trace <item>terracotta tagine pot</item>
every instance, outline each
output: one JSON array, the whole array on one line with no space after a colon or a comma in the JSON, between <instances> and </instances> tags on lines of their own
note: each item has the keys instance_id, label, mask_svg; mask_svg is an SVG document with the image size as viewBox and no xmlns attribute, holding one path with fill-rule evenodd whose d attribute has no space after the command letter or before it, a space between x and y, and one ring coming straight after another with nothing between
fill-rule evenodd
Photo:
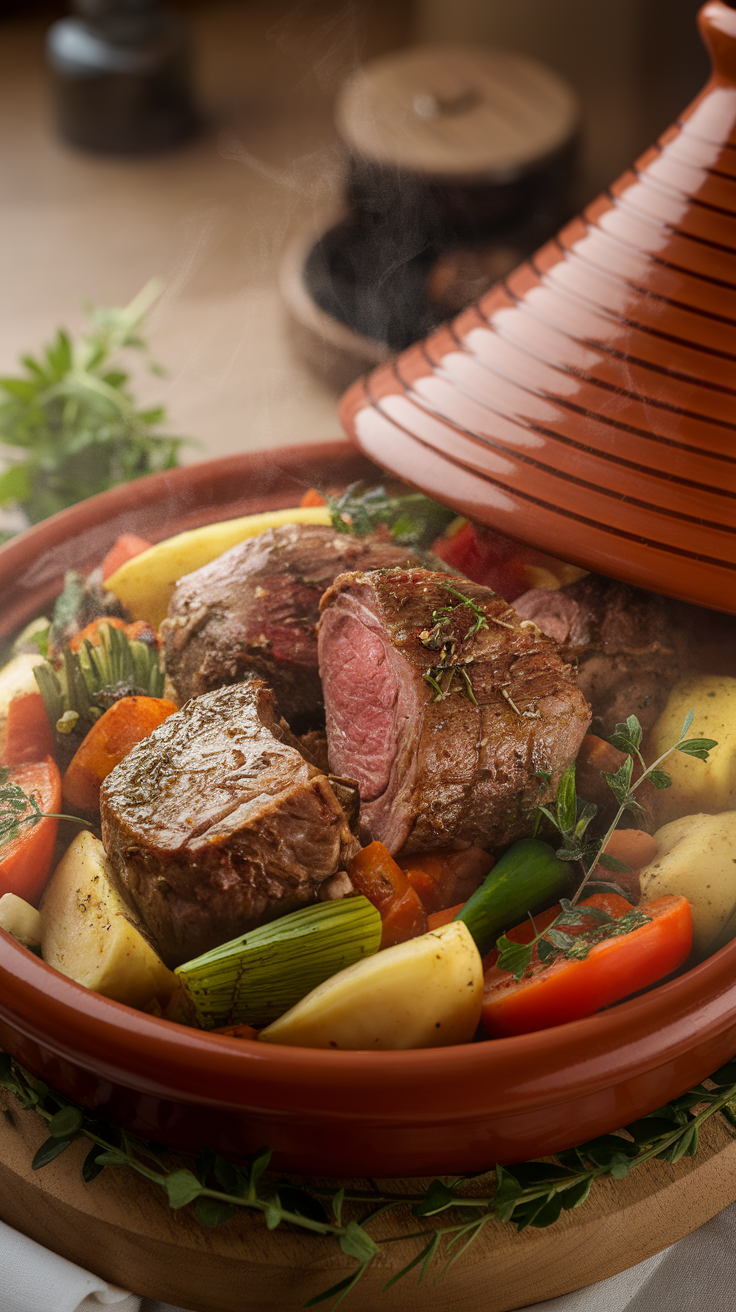
<instances>
[{"instance_id":1,"label":"terracotta tagine pot","mask_svg":"<svg viewBox=\"0 0 736 1312\"><path fill-rule=\"evenodd\" d=\"M736 1052L736 940L678 979L590 1018L526 1036L436 1050L366 1053L288 1048L211 1035L151 1017L93 993L61 975L0 930L0 1046L54 1088L99 1115L145 1138L195 1150L206 1144L225 1154L238 1155L270 1145L276 1168L318 1175L411 1176L484 1170L497 1160L512 1162L557 1151L636 1119L690 1088ZM227 458L158 474L96 496L34 527L0 549L1 639L47 607L61 586L65 568L91 569L122 531L137 531L155 541L200 523L297 503L307 486L337 486L380 474L346 442Z\"/></svg>"},{"instance_id":2,"label":"terracotta tagine pot","mask_svg":"<svg viewBox=\"0 0 736 1312\"><path fill-rule=\"evenodd\" d=\"M717 0L703 6L697 20L714 68L705 89L651 149L551 241L461 315L350 389L341 406L342 423L367 455L399 477L473 517L556 556L652 590L721 610L736 611L736 27L736 11Z\"/></svg>"}]
</instances>

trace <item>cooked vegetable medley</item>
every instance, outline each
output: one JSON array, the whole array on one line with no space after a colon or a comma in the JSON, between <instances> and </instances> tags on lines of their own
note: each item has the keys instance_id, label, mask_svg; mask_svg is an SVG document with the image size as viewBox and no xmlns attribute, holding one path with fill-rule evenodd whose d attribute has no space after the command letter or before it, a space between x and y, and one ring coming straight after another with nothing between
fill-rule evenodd
<instances>
[{"instance_id":1,"label":"cooked vegetable medley","mask_svg":"<svg viewBox=\"0 0 736 1312\"><path fill-rule=\"evenodd\" d=\"M722 616L718 647L694 648L695 623L664 599L577 570L459 519L415 494L354 487L326 496L311 490L300 507L207 526L154 545L129 534L119 539L89 581L72 572L52 617L27 626L0 678L0 927L75 982L135 1008L242 1040L341 1049L433 1047L517 1035L579 1019L658 982L716 950L736 934L736 622Z\"/></svg>"}]
</instances>

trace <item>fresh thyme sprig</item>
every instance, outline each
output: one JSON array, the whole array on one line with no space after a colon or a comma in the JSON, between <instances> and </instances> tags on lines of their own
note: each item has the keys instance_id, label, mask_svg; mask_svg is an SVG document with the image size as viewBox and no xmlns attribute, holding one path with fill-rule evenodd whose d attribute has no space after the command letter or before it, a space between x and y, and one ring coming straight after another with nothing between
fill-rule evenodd
<instances>
[{"instance_id":1,"label":"fresh thyme sprig","mask_svg":"<svg viewBox=\"0 0 736 1312\"><path fill-rule=\"evenodd\" d=\"M718 745L716 740L702 738L684 739L695 715L691 709L687 714L679 739L648 767L641 753L642 728L636 715L629 716L626 722L617 724L609 743L626 754L626 759L615 773L601 772L618 804L616 812L603 837L591 840L587 832L598 811L595 804L583 801L576 795L574 762L564 772L559 784L553 809L543 805L537 807L538 819L544 816L560 834L563 841L556 854L563 860L579 862L584 877L571 900L574 906L599 865L614 872L624 872L628 869L622 862L606 853L605 848L626 811L640 812L644 810L636 797L636 792L646 780L659 790L671 787L672 779L660 766L675 750L707 762L709 752ZM632 782L635 756L641 766L641 774Z\"/></svg>"},{"instance_id":2,"label":"fresh thyme sprig","mask_svg":"<svg viewBox=\"0 0 736 1312\"><path fill-rule=\"evenodd\" d=\"M560 902L562 910L548 926L538 931L531 915L534 937L529 943L516 943L503 934L495 943L499 951L498 967L512 973L518 982L530 966L535 948L540 961L545 964L563 955L568 959L585 960L593 946L608 939L622 936L651 921L650 916L633 907L617 919L601 908L586 905L584 909L573 906L569 900L562 898ZM578 935L571 935L564 932L566 928L580 927L593 920L594 925Z\"/></svg>"},{"instance_id":3,"label":"fresh thyme sprig","mask_svg":"<svg viewBox=\"0 0 736 1312\"><path fill-rule=\"evenodd\" d=\"M710 751L718 745L716 740L700 738L686 740L685 736L692 725L694 714L692 709L687 713L679 739L648 767L641 754L642 728L637 717L631 714L625 723L618 723L609 742L627 755L626 759L616 773L604 772L604 777L619 805L614 817L600 842L589 866L583 865L584 876L572 899L573 905L577 902L598 865L602 863L607 869L621 870L621 863L606 855L605 849L625 812L644 810L634 795L646 779L659 791L671 787L671 776L658 767L676 750L706 762ZM635 755L641 764L641 772L636 781L632 782Z\"/></svg>"},{"instance_id":4,"label":"fresh thyme sprig","mask_svg":"<svg viewBox=\"0 0 736 1312\"><path fill-rule=\"evenodd\" d=\"M732 1061L711 1076L712 1089L700 1084L681 1097L614 1134L605 1134L547 1160L507 1165L477 1176L433 1181L423 1193L410 1195L300 1184L269 1175L270 1153L266 1148L252 1155L244 1169L205 1148L196 1159L155 1146L99 1121L27 1073L6 1054L0 1054L0 1085L46 1121L50 1135L33 1157L33 1169L43 1168L80 1138L92 1144L81 1169L87 1184L108 1167L128 1167L164 1192L172 1210L191 1205L199 1223L211 1227L226 1223L243 1210L260 1213L270 1230L284 1223L333 1241L358 1264L353 1272L306 1303L307 1308L333 1299L333 1309L357 1285L385 1244L401 1241L417 1243L417 1253L384 1285L384 1291L415 1270L420 1282L432 1271L442 1278L494 1219L514 1224L518 1230L549 1227L563 1212L583 1205L599 1178L622 1179L644 1163L658 1159L674 1164L685 1156L696 1156L700 1128L719 1111L736 1129L736 1061ZM410 1209L411 1217L430 1224L387 1240L374 1239L367 1227L387 1212ZM444 1213L453 1213L457 1219L444 1226L432 1222Z\"/></svg>"},{"instance_id":5,"label":"fresh thyme sprig","mask_svg":"<svg viewBox=\"0 0 736 1312\"><path fill-rule=\"evenodd\" d=\"M658 789L671 787L671 777L659 766L673 751L680 751L706 762L717 741L703 738L684 739L693 719L692 709L688 714L677 742L648 767L641 753L642 729L637 717L633 715L617 725L609 741L619 750L626 753L627 758L616 773L602 772L619 806L603 838L590 839L588 831L599 810L595 804L583 801L577 796L574 762L563 772L552 808L540 804L537 808L537 828L542 817L546 818L563 838L556 854L561 860L580 863L583 878L571 900L561 899L562 911L550 925L537 932L529 943L519 944L502 935L497 941L499 967L512 973L518 981L530 966L535 949L543 965L561 956L583 958L596 942L630 932L648 921L649 917L634 909L615 920L600 908L585 907L585 919L595 921L598 927L581 935L567 935L563 930L586 923L576 905L598 867L621 873L629 871L626 864L606 853L605 849L626 810L643 811L634 794L646 778ZM632 783L634 756L641 764L641 775ZM547 772L539 771L540 786L545 787L551 779Z\"/></svg>"},{"instance_id":6,"label":"fresh thyme sprig","mask_svg":"<svg viewBox=\"0 0 736 1312\"><path fill-rule=\"evenodd\" d=\"M80 824L88 824L87 821L75 816L58 813L48 813L41 810L35 797L25 792L20 785L10 780L11 770L6 767L0 767L0 848L12 841L26 828L33 828L44 818L71 820Z\"/></svg>"}]
</instances>

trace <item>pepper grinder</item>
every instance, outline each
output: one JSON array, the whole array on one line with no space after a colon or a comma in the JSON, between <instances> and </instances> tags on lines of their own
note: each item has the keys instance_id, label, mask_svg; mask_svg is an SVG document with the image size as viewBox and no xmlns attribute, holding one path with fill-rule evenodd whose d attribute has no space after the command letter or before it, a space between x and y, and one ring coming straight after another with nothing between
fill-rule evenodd
<instances>
[{"instance_id":1,"label":"pepper grinder","mask_svg":"<svg viewBox=\"0 0 736 1312\"><path fill-rule=\"evenodd\" d=\"M55 118L60 135L73 144L100 153L139 154L165 150L188 137L197 126L191 91L190 48L187 29L178 17L161 7L157 0L73 0L74 15L53 23L47 35L47 58L51 73Z\"/></svg>"}]
</instances>

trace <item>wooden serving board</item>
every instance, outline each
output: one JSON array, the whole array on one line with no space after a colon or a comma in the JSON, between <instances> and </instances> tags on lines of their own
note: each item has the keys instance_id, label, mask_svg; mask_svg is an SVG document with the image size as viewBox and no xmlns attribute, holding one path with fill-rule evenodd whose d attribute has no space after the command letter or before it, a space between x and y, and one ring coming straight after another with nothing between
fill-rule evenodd
<instances>
[{"instance_id":1,"label":"wooden serving board","mask_svg":"<svg viewBox=\"0 0 736 1312\"><path fill-rule=\"evenodd\" d=\"M89 1186L81 1180L81 1166L90 1145L80 1140L40 1172L31 1171L32 1156L46 1137L45 1124L32 1112L22 1111L12 1096L0 1090L0 1219L33 1239L101 1277L138 1294L200 1312L294 1312L309 1299L355 1269L355 1262L341 1253L333 1241L283 1228L268 1233L261 1217L246 1213L214 1231L202 1228L187 1209L171 1212L161 1190L124 1168L108 1168ZM372 1312L421 1309L443 1312L477 1306L485 1312L506 1312L583 1287L634 1265L696 1229L736 1198L736 1135L717 1113L702 1129L699 1153L673 1166L653 1161L622 1180L601 1179L582 1208L564 1214L553 1228L516 1233L514 1227L492 1221L444 1281L417 1283L413 1272L385 1294L382 1286L419 1251L416 1241L395 1242L385 1249L348 1299L351 1312ZM406 1211L381 1217L371 1229L376 1239L408 1234L422 1227ZM384 1182L393 1191L417 1192L421 1181Z\"/></svg>"}]
</instances>

